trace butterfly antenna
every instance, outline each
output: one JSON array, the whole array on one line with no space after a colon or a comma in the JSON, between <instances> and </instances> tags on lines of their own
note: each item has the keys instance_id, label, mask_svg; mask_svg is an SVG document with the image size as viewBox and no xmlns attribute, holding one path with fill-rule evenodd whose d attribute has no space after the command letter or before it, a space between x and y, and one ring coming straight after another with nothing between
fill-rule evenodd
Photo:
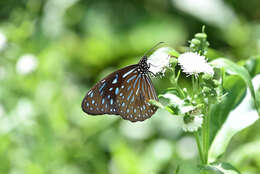
<instances>
[{"instance_id":1,"label":"butterfly antenna","mask_svg":"<svg viewBox=\"0 0 260 174\"><path fill-rule=\"evenodd\" d=\"M163 43L166 43L164 42L160 42L158 43L146 52L145 52L144 56L147 56L147 54L154 50L157 46Z\"/></svg>"}]
</instances>

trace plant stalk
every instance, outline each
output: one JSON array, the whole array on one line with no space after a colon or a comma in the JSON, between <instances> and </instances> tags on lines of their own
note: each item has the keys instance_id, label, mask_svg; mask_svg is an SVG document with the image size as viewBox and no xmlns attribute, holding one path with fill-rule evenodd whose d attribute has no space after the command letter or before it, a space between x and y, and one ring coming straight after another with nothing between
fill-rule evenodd
<instances>
[{"instance_id":1,"label":"plant stalk","mask_svg":"<svg viewBox=\"0 0 260 174\"><path fill-rule=\"evenodd\" d=\"M207 107L204 118L203 126L202 130L203 138L203 142L204 158L204 164L208 164L208 159L209 143L209 128L210 120L209 107L210 103Z\"/></svg>"},{"instance_id":2,"label":"plant stalk","mask_svg":"<svg viewBox=\"0 0 260 174\"><path fill-rule=\"evenodd\" d=\"M197 144L200 157L200 160L201 164L204 164L204 157L201 145L200 140L200 139L198 131L197 130L194 134L195 138L196 138L196 142Z\"/></svg>"}]
</instances>

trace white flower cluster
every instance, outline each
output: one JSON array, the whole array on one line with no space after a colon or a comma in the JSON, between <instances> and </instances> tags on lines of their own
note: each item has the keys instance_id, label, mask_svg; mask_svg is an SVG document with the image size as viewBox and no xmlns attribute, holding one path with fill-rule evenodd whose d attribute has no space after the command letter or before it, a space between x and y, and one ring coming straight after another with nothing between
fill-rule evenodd
<instances>
[{"instance_id":1,"label":"white flower cluster","mask_svg":"<svg viewBox=\"0 0 260 174\"><path fill-rule=\"evenodd\" d=\"M197 113L192 113L190 112L196 109L194 106L183 106L180 108L182 115L184 115L187 113L189 114L191 118L188 122L183 119L185 119L184 116L183 116L182 123L182 127L185 132L194 132L198 130L202 125L203 121L203 114Z\"/></svg>"},{"instance_id":2,"label":"white flower cluster","mask_svg":"<svg viewBox=\"0 0 260 174\"><path fill-rule=\"evenodd\" d=\"M204 73L214 75L214 73L213 69L207 62L205 56L200 56L199 54L191 52L187 52L182 54L178 57L178 62L181 67L183 71L184 72L189 75L193 75L198 76L199 73Z\"/></svg>"},{"instance_id":3,"label":"white flower cluster","mask_svg":"<svg viewBox=\"0 0 260 174\"><path fill-rule=\"evenodd\" d=\"M185 102L179 98L179 97L174 94L169 93L165 93L167 94L160 95L164 98L168 99L172 105L178 108L179 108L179 113L177 113L178 115L182 117L182 129L187 132L194 132L196 131L202 126L203 122L203 114L201 114L199 110L195 106L189 105L185 105ZM185 119L185 115L187 115L191 118L188 119L188 121L183 119Z\"/></svg>"},{"instance_id":4,"label":"white flower cluster","mask_svg":"<svg viewBox=\"0 0 260 174\"><path fill-rule=\"evenodd\" d=\"M157 50L150 56L149 57L147 61L148 65L150 65L149 71L150 71L155 74L162 73L162 75L165 71L168 66L169 68L170 62L170 58L171 56L169 54L170 48L166 47L162 47Z\"/></svg>"},{"instance_id":5,"label":"white flower cluster","mask_svg":"<svg viewBox=\"0 0 260 174\"><path fill-rule=\"evenodd\" d=\"M183 118L182 123L183 121L182 127L185 132L194 132L196 131L202 126L203 122L203 115L201 114L199 115L195 115L192 121L191 121L187 123L186 124Z\"/></svg>"},{"instance_id":6,"label":"white flower cluster","mask_svg":"<svg viewBox=\"0 0 260 174\"><path fill-rule=\"evenodd\" d=\"M38 63L37 59L34 55L30 54L26 54L22 56L21 56L16 64L16 69L17 73L22 75L26 75L34 71L37 67Z\"/></svg>"}]
</instances>

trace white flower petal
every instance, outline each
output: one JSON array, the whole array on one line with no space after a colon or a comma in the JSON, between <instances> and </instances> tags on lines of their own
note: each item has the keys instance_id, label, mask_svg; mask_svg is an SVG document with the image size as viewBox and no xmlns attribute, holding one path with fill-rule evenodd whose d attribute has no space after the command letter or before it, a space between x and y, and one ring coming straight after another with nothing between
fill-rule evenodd
<instances>
[{"instance_id":1,"label":"white flower petal","mask_svg":"<svg viewBox=\"0 0 260 174\"><path fill-rule=\"evenodd\" d=\"M169 67L170 63L170 56L169 54L170 48L166 47L162 47L157 50L148 58L147 63L151 65L150 66L149 71L150 71L155 74L162 73L164 73L167 67Z\"/></svg>"},{"instance_id":2,"label":"white flower petal","mask_svg":"<svg viewBox=\"0 0 260 174\"><path fill-rule=\"evenodd\" d=\"M183 100L182 100L177 96L175 94L167 93L165 94L163 94L162 97L167 99L171 102L170 103L178 106L182 106L184 104Z\"/></svg>"},{"instance_id":3,"label":"white flower petal","mask_svg":"<svg viewBox=\"0 0 260 174\"><path fill-rule=\"evenodd\" d=\"M213 75L214 73L213 69L207 62L205 56L201 56L196 53L191 52L187 52L182 54L178 57L178 62L181 67L183 71L184 72L189 75L193 75L197 76L200 73L205 73Z\"/></svg>"},{"instance_id":4,"label":"white flower petal","mask_svg":"<svg viewBox=\"0 0 260 174\"><path fill-rule=\"evenodd\" d=\"M195 108L196 107L192 106L188 105L190 106L183 106L180 108L180 112L184 115L186 113L195 109Z\"/></svg>"},{"instance_id":5,"label":"white flower petal","mask_svg":"<svg viewBox=\"0 0 260 174\"><path fill-rule=\"evenodd\" d=\"M195 115L193 121L189 122L190 123L185 123L184 120L183 118L183 123L182 127L185 132L194 132L198 130L202 125L203 121L203 117L201 113L200 115L196 116Z\"/></svg>"}]
</instances>

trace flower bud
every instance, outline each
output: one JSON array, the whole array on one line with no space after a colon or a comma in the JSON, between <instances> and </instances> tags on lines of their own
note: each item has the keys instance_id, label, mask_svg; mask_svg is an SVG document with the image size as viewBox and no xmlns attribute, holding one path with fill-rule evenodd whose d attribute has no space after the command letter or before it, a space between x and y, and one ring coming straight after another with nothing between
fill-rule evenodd
<instances>
[{"instance_id":1,"label":"flower bud","mask_svg":"<svg viewBox=\"0 0 260 174\"><path fill-rule=\"evenodd\" d=\"M189 115L190 114L185 114L185 116L183 118L184 123L187 124L193 121L194 119L195 118Z\"/></svg>"},{"instance_id":2,"label":"flower bud","mask_svg":"<svg viewBox=\"0 0 260 174\"><path fill-rule=\"evenodd\" d=\"M203 40L207 39L207 35L204 33L197 33L196 35L195 33L195 38Z\"/></svg>"},{"instance_id":3,"label":"flower bud","mask_svg":"<svg viewBox=\"0 0 260 174\"><path fill-rule=\"evenodd\" d=\"M172 67L175 67L176 66L178 62L176 58L171 58L170 61L170 65L171 63Z\"/></svg>"},{"instance_id":4,"label":"flower bud","mask_svg":"<svg viewBox=\"0 0 260 174\"><path fill-rule=\"evenodd\" d=\"M206 94L209 94L211 91L212 90L208 87L203 87L202 92Z\"/></svg>"},{"instance_id":5,"label":"flower bud","mask_svg":"<svg viewBox=\"0 0 260 174\"><path fill-rule=\"evenodd\" d=\"M199 45L200 45L201 41L197 39L192 39L191 42L191 47L193 47Z\"/></svg>"},{"instance_id":6,"label":"flower bud","mask_svg":"<svg viewBox=\"0 0 260 174\"><path fill-rule=\"evenodd\" d=\"M213 79L213 74L203 74L202 77L202 79L207 81Z\"/></svg>"},{"instance_id":7,"label":"flower bud","mask_svg":"<svg viewBox=\"0 0 260 174\"><path fill-rule=\"evenodd\" d=\"M217 80L214 79L213 82L215 87L219 86L221 83Z\"/></svg>"}]
</instances>

